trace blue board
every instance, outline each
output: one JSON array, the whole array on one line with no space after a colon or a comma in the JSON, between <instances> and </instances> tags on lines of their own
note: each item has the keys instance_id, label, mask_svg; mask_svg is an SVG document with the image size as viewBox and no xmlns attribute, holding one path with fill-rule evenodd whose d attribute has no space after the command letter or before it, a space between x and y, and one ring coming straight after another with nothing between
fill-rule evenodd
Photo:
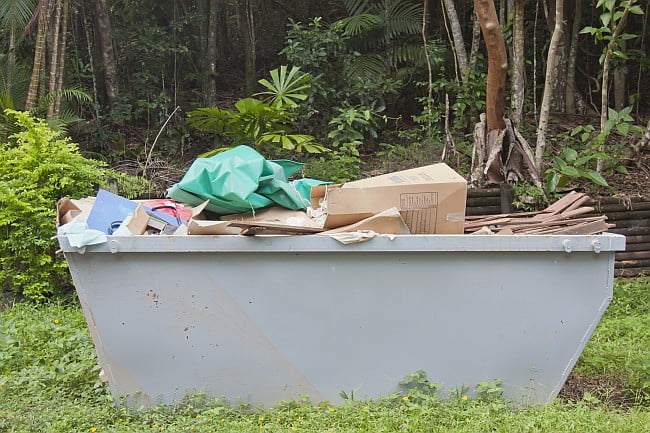
<instances>
[{"instance_id":1,"label":"blue board","mask_svg":"<svg viewBox=\"0 0 650 433\"><path fill-rule=\"evenodd\" d=\"M111 234L111 226L119 223L125 220L128 215L136 210L138 203L125 198L102 189L99 190L94 203L87 220L88 228L99 230L107 234ZM142 206L146 212L157 219L161 220L170 225L177 227L179 226L179 219L159 211L153 211L146 206Z\"/></svg>"}]
</instances>

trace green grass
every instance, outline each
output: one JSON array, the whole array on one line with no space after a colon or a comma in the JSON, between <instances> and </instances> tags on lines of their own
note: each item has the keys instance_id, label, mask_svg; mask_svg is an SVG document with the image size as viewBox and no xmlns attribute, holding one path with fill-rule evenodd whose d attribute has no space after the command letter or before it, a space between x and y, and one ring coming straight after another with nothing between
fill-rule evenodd
<instances>
[{"instance_id":1,"label":"green grass","mask_svg":"<svg viewBox=\"0 0 650 433\"><path fill-rule=\"evenodd\" d=\"M54 303L43 305L20 303L0 313L0 432L288 432L449 432L558 432L565 431L588 432L644 432L650 425L649 370L650 322L650 281L617 282L614 300L577 366L575 371L590 377L616 377L624 390L635 398L636 405L628 410L613 409L606 401L598 402L589 397L577 403L556 402L545 406L516 407L499 398L488 401L465 400L459 395L443 399L411 393L406 400L400 395L389 396L378 401L352 401L344 405L314 404L307 401L286 402L267 410L247 406L233 407L195 395L175 407L162 406L146 410L131 410L114 404L105 386L100 383L92 343L81 311L76 303Z\"/></svg>"},{"instance_id":2,"label":"green grass","mask_svg":"<svg viewBox=\"0 0 650 433\"><path fill-rule=\"evenodd\" d=\"M584 351L574 371L592 377L611 377L620 382L632 399L641 404L650 404L650 281L637 280L616 284L613 299L606 313Z\"/></svg>"}]
</instances>

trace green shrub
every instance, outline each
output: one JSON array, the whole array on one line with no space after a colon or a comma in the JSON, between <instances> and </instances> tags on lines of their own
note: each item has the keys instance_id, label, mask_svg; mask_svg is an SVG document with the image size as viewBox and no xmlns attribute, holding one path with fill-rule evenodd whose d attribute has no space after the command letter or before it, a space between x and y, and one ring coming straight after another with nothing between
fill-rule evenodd
<instances>
[{"instance_id":1,"label":"green shrub","mask_svg":"<svg viewBox=\"0 0 650 433\"><path fill-rule=\"evenodd\" d=\"M114 173L104 168L102 163L83 157L78 151L77 145L62 137L48 127L43 120L33 118L28 113L8 110L4 112L11 123L19 130L0 142L0 242L0 283L2 291L13 291L34 299L42 299L49 295L61 292L68 284L69 278L64 260L55 254L57 242L50 238L55 234L55 204L60 197L79 197L93 194L95 185L110 177L115 177Z\"/></svg>"}]
</instances>

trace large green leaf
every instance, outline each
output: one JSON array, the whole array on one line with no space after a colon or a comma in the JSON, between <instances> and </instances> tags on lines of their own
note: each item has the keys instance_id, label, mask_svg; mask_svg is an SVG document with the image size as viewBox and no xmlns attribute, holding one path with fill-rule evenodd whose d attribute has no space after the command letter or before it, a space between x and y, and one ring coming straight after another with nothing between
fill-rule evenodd
<instances>
[{"instance_id":1,"label":"large green leaf","mask_svg":"<svg viewBox=\"0 0 650 433\"><path fill-rule=\"evenodd\" d=\"M285 105L293 108L297 107L296 99L303 101L307 99L307 94L303 92L312 86L310 84L311 75L300 72L300 68L294 66L288 71L287 65L282 65L281 67L270 71L271 81L264 79L257 81L268 89L255 95L269 95L268 102L273 106L280 108Z\"/></svg>"},{"instance_id":2,"label":"large green leaf","mask_svg":"<svg viewBox=\"0 0 650 433\"><path fill-rule=\"evenodd\" d=\"M233 113L229 110L225 110L218 107L208 107L204 108L199 108L187 113L187 122L190 126L202 131L209 132L213 132L221 134L226 131L228 123L233 118Z\"/></svg>"},{"instance_id":3,"label":"large green leaf","mask_svg":"<svg viewBox=\"0 0 650 433\"><path fill-rule=\"evenodd\" d=\"M603 178L601 174L593 170L589 170L591 171L582 172L582 177L586 178L599 185L604 186L609 186L605 179Z\"/></svg>"}]
</instances>

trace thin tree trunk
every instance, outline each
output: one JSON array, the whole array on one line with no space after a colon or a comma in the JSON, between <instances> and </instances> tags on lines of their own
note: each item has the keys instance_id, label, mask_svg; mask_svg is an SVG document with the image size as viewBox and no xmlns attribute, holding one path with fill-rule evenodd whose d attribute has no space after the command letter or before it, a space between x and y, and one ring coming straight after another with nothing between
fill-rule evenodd
<instances>
[{"instance_id":1,"label":"thin tree trunk","mask_svg":"<svg viewBox=\"0 0 650 433\"><path fill-rule=\"evenodd\" d=\"M503 30L504 27L505 29L506 21L506 6L507 0L500 0L499 3L499 9L498 16L499 22Z\"/></svg>"},{"instance_id":2,"label":"thin tree trunk","mask_svg":"<svg viewBox=\"0 0 650 433\"><path fill-rule=\"evenodd\" d=\"M428 49L427 30L427 24L428 20L427 18L429 7L429 0L423 0L423 7L422 28L421 32L423 43L424 52L428 70L428 82L427 105L427 135L428 147L430 150L432 156L433 154L432 129L432 105L433 81L432 66Z\"/></svg>"},{"instance_id":3,"label":"thin tree trunk","mask_svg":"<svg viewBox=\"0 0 650 433\"><path fill-rule=\"evenodd\" d=\"M641 36L640 51L644 53L646 52L646 39L645 39L647 27L648 20L648 16L650 13L650 0L646 0L646 13L644 14L642 27L641 28ZM637 76L637 80L636 93L640 96L636 100L636 109L635 111L638 118L639 115L639 109L641 102L643 99L641 96L641 85L642 79L645 75L643 72L643 62L639 62L638 72Z\"/></svg>"},{"instance_id":4,"label":"thin tree trunk","mask_svg":"<svg viewBox=\"0 0 650 433\"><path fill-rule=\"evenodd\" d=\"M468 67L467 54L465 46L460 23L453 0L442 0L446 16L448 17L451 29L454 49L455 54L462 81L466 82L468 77L467 75Z\"/></svg>"},{"instance_id":5,"label":"thin tree trunk","mask_svg":"<svg viewBox=\"0 0 650 433\"><path fill-rule=\"evenodd\" d=\"M58 58L59 52L59 35L61 23L62 7L62 0L56 0L56 6L54 20L54 26L52 40L52 44L50 61L49 92L50 94L54 93L57 82L57 76L59 60ZM54 113L54 101L48 105L47 119L52 118Z\"/></svg>"},{"instance_id":6,"label":"thin tree trunk","mask_svg":"<svg viewBox=\"0 0 650 433\"><path fill-rule=\"evenodd\" d=\"M54 90L60 93L62 91L65 72L65 63L67 40L67 32L69 9L69 0L62 0L64 4L63 9L63 13L62 30L63 30L60 50L57 80L57 84ZM60 115L61 99L61 95L58 94L55 101L54 115L58 117Z\"/></svg>"},{"instance_id":7,"label":"thin tree trunk","mask_svg":"<svg viewBox=\"0 0 650 433\"><path fill-rule=\"evenodd\" d=\"M37 11L38 15L39 13L38 20L37 35L36 40L34 58L34 63L28 91L25 109L30 112L35 106L38 95L38 91L40 82L40 74L42 69L43 55L45 51L45 39L47 31L47 7L43 4L39 4Z\"/></svg>"},{"instance_id":8,"label":"thin tree trunk","mask_svg":"<svg viewBox=\"0 0 650 433\"><path fill-rule=\"evenodd\" d=\"M535 164L540 173L543 159L546 142L546 135L551 105L551 99L553 91L553 81L555 78L558 55L558 50L564 29L564 9L563 0L556 0L555 15L555 25L549 47L547 60L544 91L540 111L539 122L537 132L537 137L535 159Z\"/></svg>"},{"instance_id":9,"label":"thin tree trunk","mask_svg":"<svg viewBox=\"0 0 650 433\"><path fill-rule=\"evenodd\" d=\"M614 105L616 110L619 111L625 107L626 103L626 78L627 72L625 67L619 67L614 69L613 75L614 87ZM620 46L620 50L624 52L626 47L625 41L621 41Z\"/></svg>"},{"instance_id":10,"label":"thin tree trunk","mask_svg":"<svg viewBox=\"0 0 650 433\"><path fill-rule=\"evenodd\" d=\"M515 126L520 125L522 120L524 100L525 82L525 65L524 42L525 38L524 31L524 0L514 0L513 9L513 26L512 71L511 118Z\"/></svg>"},{"instance_id":11,"label":"thin tree trunk","mask_svg":"<svg viewBox=\"0 0 650 433\"><path fill-rule=\"evenodd\" d=\"M88 19L85 10L85 6L82 1L81 6L82 22L88 55L90 71L92 79L93 93L93 107L95 116L95 120L99 123L100 122L99 105L99 99L97 77L95 70L95 62L93 52L92 44L91 42L93 39L90 34L89 30Z\"/></svg>"},{"instance_id":12,"label":"thin tree trunk","mask_svg":"<svg viewBox=\"0 0 650 433\"><path fill-rule=\"evenodd\" d=\"M572 29L568 63L567 68L566 102L566 110L568 114L576 114L576 92L577 92L575 76L576 76L576 67L579 37L581 28L582 10L582 0L575 0L574 19Z\"/></svg>"},{"instance_id":13,"label":"thin tree trunk","mask_svg":"<svg viewBox=\"0 0 650 433\"><path fill-rule=\"evenodd\" d=\"M480 21L478 17L476 12L476 8L474 8L474 12L472 14L473 19L472 38L469 60L468 65L468 69L474 71L477 63L480 44L480 38L481 32Z\"/></svg>"},{"instance_id":14,"label":"thin tree trunk","mask_svg":"<svg viewBox=\"0 0 650 433\"><path fill-rule=\"evenodd\" d=\"M105 77L105 89L109 107L113 106L117 103L118 93L118 86L116 61L114 53L112 38L112 27L108 13L106 0L95 0L98 28L98 33L100 44Z\"/></svg>"},{"instance_id":15,"label":"thin tree trunk","mask_svg":"<svg viewBox=\"0 0 650 433\"><path fill-rule=\"evenodd\" d=\"M240 3L238 10L238 15L242 37L244 44L245 78L246 93L250 95L254 92L256 84L256 53L253 8L252 10L251 0L245 0Z\"/></svg>"},{"instance_id":16,"label":"thin tree trunk","mask_svg":"<svg viewBox=\"0 0 650 433\"><path fill-rule=\"evenodd\" d=\"M207 75L206 86L206 104L209 106L213 106L216 102L216 86L217 64L217 17L219 0L209 0L208 5L208 22L206 50Z\"/></svg>"},{"instance_id":17,"label":"thin tree trunk","mask_svg":"<svg viewBox=\"0 0 650 433\"><path fill-rule=\"evenodd\" d=\"M611 64L611 60L612 54L616 47L616 40L622 32L626 22L629 11L626 7L612 34L612 38L606 47L603 62L602 71L601 96L600 130L603 131L608 118L608 112L609 102L608 97L609 83L609 79ZM598 158L597 165L597 171L600 173L603 167L603 160ZM604 152L604 142L599 149Z\"/></svg>"},{"instance_id":18,"label":"thin tree trunk","mask_svg":"<svg viewBox=\"0 0 650 433\"><path fill-rule=\"evenodd\" d=\"M219 62L218 62L222 67L226 66L229 58L231 54L229 40L228 15L228 1L220 1L217 14L217 55Z\"/></svg>"},{"instance_id":19,"label":"thin tree trunk","mask_svg":"<svg viewBox=\"0 0 650 433\"><path fill-rule=\"evenodd\" d=\"M505 100L505 88L507 69L507 57L504 39L498 20L493 0L474 0L481 26L488 53L488 72L486 94L486 108L487 128L486 153L490 155L501 133L505 128L504 112ZM504 179L501 170L502 164L500 158L496 158L493 163L489 165L487 170L488 180L495 183L500 183Z\"/></svg>"},{"instance_id":20,"label":"thin tree trunk","mask_svg":"<svg viewBox=\"0 0 650 433\"><path fill-rule=\"evenodd\" d=\"M9 51L7 57L7 73L6 84L7 90L11 96L12 92L13 76L14 75L16 58L15 57L15 29L12 25L10 29L9 44Z\"/></svg>"}]
</instances>

